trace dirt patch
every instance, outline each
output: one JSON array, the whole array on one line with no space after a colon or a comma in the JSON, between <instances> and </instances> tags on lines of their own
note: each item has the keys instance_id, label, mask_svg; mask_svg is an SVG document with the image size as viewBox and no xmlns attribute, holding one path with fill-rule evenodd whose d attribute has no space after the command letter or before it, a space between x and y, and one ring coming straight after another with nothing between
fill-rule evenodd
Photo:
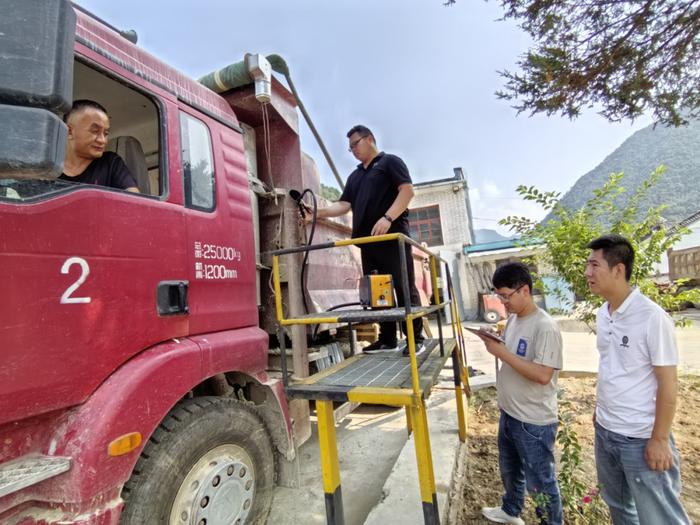
<instances>
[{"instance_id":1,"label":"dirt patch","mask_svg":"<svg viewBox=\"0 0 700 525\"><path fill-rule=\"evenodd\" d=\"M467 463L457 523L472 524L490 524L480 515L481 506L494 506L499 504L502 492L498 463L497 441L498 415L495 388L488 388L474 393L470 403L468 449ZM700 523L700 417L700 376L686 375L679 379L678 408L674 422L673 431L682 459L681 471L683 487L682 501L693 523ZM595 401L596 378L563 378L559 380L559 387L564 390L562 399L571 403L569 409L574 416L573 427L578 435L581 446L582 468L582 481L589 487L596 487L595 467L593 455L594 434L591 417ZM527 524L538 523L534 513L534 506L528 497L523 518Z\"/></svg>"}]
</instances>

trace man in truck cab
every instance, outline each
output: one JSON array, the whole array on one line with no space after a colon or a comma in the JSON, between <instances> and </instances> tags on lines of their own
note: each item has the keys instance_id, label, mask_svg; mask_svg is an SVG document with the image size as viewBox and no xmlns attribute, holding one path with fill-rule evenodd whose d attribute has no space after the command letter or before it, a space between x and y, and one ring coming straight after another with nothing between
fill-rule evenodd
<instances>
[{"instance_id":1,"label":"man in truck cab","mask_svg":"<svg viewBox=\"0 0 700 525\"><path fill-rule=\"evenodd\" d=\"M110 126L109 119L106 109L98 103L90 100L75 100L72 107L64 116L64 120L68 128L68 137L63 172L59 179L79 183L100 185L138 193L137 183L124 162L116 153L105 151L108 139Z\"/></svg>"},{"instance_id":2,"label":"man in truck cab","mask_svg":"<svg viewBox=\"0 0 700 525\"><path fill-rule=\"evenodd\" d=\"M317 217L336 217L353 210L352 238L380 235L388 233L401 233L409 237L408 206L414 194L412 182L407 166L398 156L379 151L373 133L364 125L356 125L348 132L349 150L360 163L350 175L340 199L328 207L317 211ZM404 305L403 288L400 283L402 270L396 245L394 241L388 242L360 245L363 271L366 275L376 270L379 274L392 274L399 307ZM366 353L389 352L397 348L396 322L380 323L379 339L364 349ZM420 306L420 298L415 283L411 245L406 244L406 256L411 305ZM421 319L414 319L413 324L417 354L424 350ZM408 353L407 345L404 354Z\"/></svg>"}]
</instances>

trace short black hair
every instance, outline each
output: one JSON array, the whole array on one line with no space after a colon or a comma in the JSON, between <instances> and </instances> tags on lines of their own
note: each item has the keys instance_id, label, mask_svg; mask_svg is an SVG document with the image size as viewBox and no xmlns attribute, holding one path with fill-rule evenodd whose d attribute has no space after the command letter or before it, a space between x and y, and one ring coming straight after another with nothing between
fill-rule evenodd
<instances>
[{"instance_id":1,"label":"short black hair","mask_svg":"<svg viewBox=\"0 0 700 525\"><path fill-rule=\"evenodd\" d=\"M510 262L498 267L494 273L492 280L494 288L508 288L515 289L523 285L528 285L530 291L532 294L533 282L532 277L528 268L525 264L518 262Z\"/></svg>"},{"instance_id":2,"label":"short black hair","mask_svg":"<svg viewBox=\"0 0 700 525\"><path fill-rule=\"evenodd\" d=\"M96 109L102 112L106 115L108 115L108 113L104 106L103 106L97 102L87 99L79 99L74 101L70 110L64 114L63 119L64 122L67 122L70 116L75 113L80 111L86 108L91 108Z\"/></svg>"},{"instance_id":3,"label":"short black hair","mask_svg":"<svg viewBox=\"0 0 700 525\"><path fill-rule=\"evenodd\" d=\"M587 248L594 250L602 250L603 257L611 268L620 263L624 264L625 268L625 276L627 281L630 281L633 269L635 256L633 247L628 239L620 235L611 233L598 237L587 244Z\"/></svg>"},{"instance_id":4,"label":"short black hair","mask_svg":"<svg viewBox=\"0 0 700 525\"><path fill-rule=\"evenodd\" d=\"M371 130L367 127L363 125L355 125L347 132L346 137L349 138L356 133L360 135L361 137L365 137L370 136L376 144L376 140Z\"/></svg>"}]
</instances>

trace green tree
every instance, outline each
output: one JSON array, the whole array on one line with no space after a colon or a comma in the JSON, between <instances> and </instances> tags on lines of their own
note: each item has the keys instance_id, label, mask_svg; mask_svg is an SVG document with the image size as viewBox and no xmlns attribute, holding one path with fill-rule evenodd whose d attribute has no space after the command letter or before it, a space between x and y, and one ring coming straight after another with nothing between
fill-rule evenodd
<instances>
[{"instance_id":1,"label":"green tree","mask_svg":"<svg viewBox=\"0 0 700 525\"><path fill-rule=\"evenodd\" d=\"M320 196L332 201L336 201L340 198L341 194L339 190L333 187L325 185L326 184L321 183L320 188Z\"/></svg>"},{"instance_id":2,"label":"green tree","mask_svg":"<svg viewBox=\"0 0 700 525\"><path fill-rule=\"evenodd\" d=\"M601 114L612 121L638 117L649 110L659 122L677 126L700 114L700 0L499 0L504 10L504 18L518 21L520 27L531 36L533 43L518 63L520 72L501 71L506 80L505 89L496 94L501 98L514 101L516 110L533 113L562 114L572 118L578 116L583 107L602 107ZM455 4L455 0L446 0L445 5Z\"/></svg>"},{"instance_id":3,"label":"green tree","mask_svg":"<svg viewBox=\"0 0 700 525\"><path fill-rule=\"evenodd\" d=\"M517 191L526 201L533 201L550 213L546 221L539 222L526 217L508 216L499 223L508 226L521 236L521 240L526 243L540 242L547 248L535 257L538 268L548 268L565 281L578 300L575 304L570 301L567 305L578 319L584 321L593 331L595 324L595 311L604 301L591 293L584 276L585 265L590 251L585 244L606 232L618 233L629 239L635 249L635 265L631 283L668 311L678 311L685 303L700 300L700 290L679 291L683 282L673 283L670 287L659 288L650 277L661 256L688 231L683 229L664 229L661 214L663 206L641 210L638 203L656 185L665 168L659 167L629 197L622 208L616 198L627 190L622 185L623 173L611 174L607 182L578 210L571 210L561 204L559 192L543 192L532 186L518 186ZM565 302L567 294L560 288L548 288L540 279L538 283L548 293L556 295ZM689 320L680 317L676 324L687 325Z\"/></svg>"},{"instance_id":4,"label":"green tree","mask_svg":"<svg viewBox=\"0 0 700 525\"><path fill-rule=\"evenodd\" d=\"M700 0L499 0L505 11L504 19L518 19L520 27L532 37L534 43L518 63L520 72L501 72L506 80L505 89L498 93L499 97L516 102L515 109L532 113L561 114L575 118L583 107L601 106L603 116L612 121L635 118L650 110L658 122L677 126L700 114Z\"/></svg>"}]
</instances>

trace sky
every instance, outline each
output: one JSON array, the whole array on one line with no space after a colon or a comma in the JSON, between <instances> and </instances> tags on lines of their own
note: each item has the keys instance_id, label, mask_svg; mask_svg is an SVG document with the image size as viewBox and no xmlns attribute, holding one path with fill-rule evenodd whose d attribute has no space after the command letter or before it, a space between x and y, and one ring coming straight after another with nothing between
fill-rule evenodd
<instances>
[{"instance_id":1,"label":"sky","mask_svg":"<svg viewBox=\"0 0 700 525\"><path fill-rule=\"evenodd\" d=\"M653 122L646 116L633 122L609 123L592 108L575 120L556 116L517 114L508 101L498 100L494 93L504 85L499 71L515 69L517 60L527 49L530 39L513 21L499 21L503 13L497 1L458 0L456 4L445 8L442 0L157 0L78 0L79 4L120 29L136 29L141 47L195 79L243 58L245 53L280 54L288 63L293 81L344 180L358 163L347 150L346 131L358 123L372 128L380 149L399 155L407 163L414 182L453 177L453 167L462 167L467 177L476 228L487 228L510 234L496 222L507 215L522 215L539 220L546 213L519 198L514 189L521 184L564 193L581 176L595 167L633 132ZM300 124L302 148L316 160L323 183L338 187L307 126Z\"/></svg>"}]
</instances>

